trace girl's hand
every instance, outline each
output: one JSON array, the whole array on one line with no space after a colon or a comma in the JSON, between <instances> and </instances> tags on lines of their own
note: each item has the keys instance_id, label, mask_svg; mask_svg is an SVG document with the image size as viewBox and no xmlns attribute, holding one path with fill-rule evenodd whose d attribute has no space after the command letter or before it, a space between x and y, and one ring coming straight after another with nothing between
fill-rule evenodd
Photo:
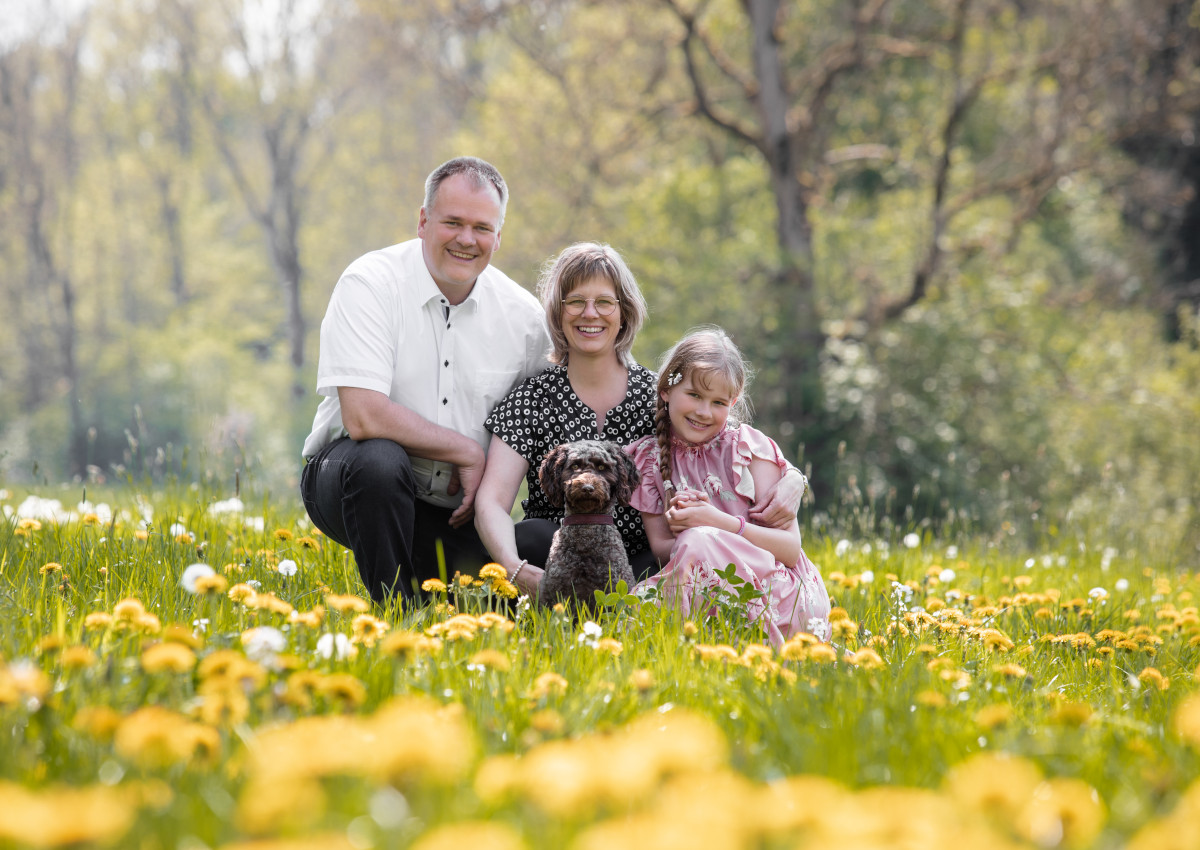
<instances>
[{"instance_id":1,"label":"girl's hand","mask_svg":"<svg viewBox=\"0 0 1200 850\"><path fill-rule=\"evenodd\" d=\"M676 535L689 528L705 526L716 526L724 514L718 509L712 506L708 494L697 491L683 491L673 496L666 514L666 518L672 533Z\"/></svg>"}]
</instances>

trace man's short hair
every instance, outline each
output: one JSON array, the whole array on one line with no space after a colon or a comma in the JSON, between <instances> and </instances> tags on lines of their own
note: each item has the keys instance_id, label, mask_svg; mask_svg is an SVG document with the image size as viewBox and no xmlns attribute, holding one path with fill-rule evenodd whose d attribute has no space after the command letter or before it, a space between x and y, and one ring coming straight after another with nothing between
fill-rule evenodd
<instances>
[{"instance_id":1,"label":"man's short hair","mask_svg":"<svg viewBox=\"0 0 1200 850\"><path fill-rule=\"evenodd\" d=\"M433 208L438 190L443 182L451 176L466 175L475 189L481 189L489 186L497 192L500 203L500 217L499 226L503 225L508 197L508 189L503 177L497 169L489 163L476 157L465 156L451 159L436 168L426 180L425 187L424 209L428 212Z\"/></svg>"}]
</instances>

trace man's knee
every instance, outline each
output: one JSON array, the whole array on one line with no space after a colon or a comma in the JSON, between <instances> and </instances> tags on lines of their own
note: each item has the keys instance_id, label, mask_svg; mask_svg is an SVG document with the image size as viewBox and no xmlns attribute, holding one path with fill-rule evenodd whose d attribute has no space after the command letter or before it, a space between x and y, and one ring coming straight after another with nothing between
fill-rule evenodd
<instances>
[{"instance_id":1,"label":"man's knee","mask_svg":"<svg viewBox=\"0 0 1200 850\"><path fill-rule=\"evenodd\" d=\"M349 489L377 496L391 495L411 499L415 497L415 483L410 459L404 448L389 439L377 438L355 443L346 467Z\"/></svg>"}]
</instances>

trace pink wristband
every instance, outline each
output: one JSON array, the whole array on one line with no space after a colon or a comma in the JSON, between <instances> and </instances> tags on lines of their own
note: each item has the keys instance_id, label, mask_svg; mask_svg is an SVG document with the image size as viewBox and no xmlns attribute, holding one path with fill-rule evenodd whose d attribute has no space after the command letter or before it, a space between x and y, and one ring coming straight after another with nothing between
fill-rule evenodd
<instances>
[{"instance_id":1,"label":"pink wristband","mask_svg":"<svg viewBox=\"0 0 1200 850\"><path fill-rule=\"evenodd\" d=\"M746 527L746 521L744 517L738 517L739 523L739 527L736 533L742 536Z\"/></svg>"}]
</instances>

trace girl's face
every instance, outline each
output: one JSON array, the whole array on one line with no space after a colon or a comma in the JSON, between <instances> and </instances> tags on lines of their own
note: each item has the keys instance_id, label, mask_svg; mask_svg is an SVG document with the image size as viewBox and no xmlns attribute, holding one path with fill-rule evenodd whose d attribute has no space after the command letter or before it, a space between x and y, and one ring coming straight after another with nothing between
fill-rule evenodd
<instances>
[{"instance_id":1,"label":"girl's face","mask_svg":"<svg viewBox=\"0 0 1200 850\"><path fill-rule=\"evenodd\" d=\"M708 386L689 375L663 393L662 397L668 405L671 426L676 437L689 443L698 444L710 440L724 429L732 406L738 400L736 395L726 381L715 375L705 376L708 380Z\"/></svg>"}]
</instances>

